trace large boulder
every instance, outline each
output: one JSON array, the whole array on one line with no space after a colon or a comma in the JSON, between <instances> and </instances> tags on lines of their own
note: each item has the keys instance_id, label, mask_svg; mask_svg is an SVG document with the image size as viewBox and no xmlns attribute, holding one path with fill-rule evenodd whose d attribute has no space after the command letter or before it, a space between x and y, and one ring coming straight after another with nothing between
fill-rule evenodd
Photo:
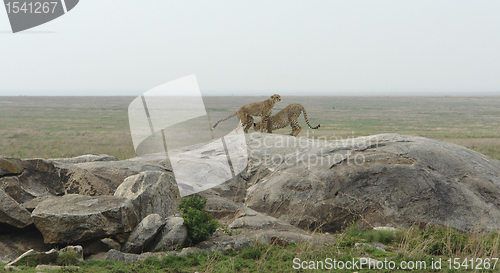
<instances>
[{"instance_id":1,"label":"large boulder","mask_svg":"<svg viewBox=\"0 0 500 273\"><path fill-rule=\"evenodd\" d=\"M156 171L168 173L172 172L169 161L167 160L165 156L148 156L144 157L139 157L118 161L99 161L87 162L71 165L74 167L88 171L105 183L114 191L127 177L146 171Z\"/></svg>"},{"instance_id":2,"label":"large boulder","mask_svg":"<svg viewBox=\"0 0 500 273\"><path fill-rule=\"evenodd\" d=\"M132 232L130 236L125 244L122 249L123 252L134 253L142 253L144 249L148 246L148 244L156 235L165 224L164 219L157 214L150 214L141 221Z\"/></svg>"},{"instance_id":3,"label":"large boulder","mask_svg":"<svg viewBox=\"0 0 500 273\"><path fill-rule=\"evenodd\" d=\"M118 186L128 177L137 174L142 171L153 170L168 173L169 171L165 166L167 165L165 157L155 158L157 157L138 157L120 161L114 157L106 155L86 155L67 159L51 159L59 174L61 182L68 194L75 194L95 196L100 195L112 195Z\"/></svg>"},{"instance_id":4,"label":"large boulder","mask_svg":"<svg viewBox=\"0 0 500 273\"><path fill-rule=\"evenodd\" d=\"M113 195L114 188L109 186L103 181L87 170L72 166L67 168L60 168L59 172L61 177L61 180L65 188L66 194L74 194L94 196L103 195Z\"/></svg>"},{"instance_id":5,"label":"large boulder","mask_svg":"<svg viewBox=\"0 0 500 273\"><path fill-rule=\"evenodd\" d=\"M246 203L252 209L286 221L303 229L324 231L338 231L355 219L370 227L378 224L400 226L435 224L452 227L463 231L500 229L500 161L491 158L458 145L420 137L389 134L335 141L318 141L275 135L262 134L252 137L249 146L253 155L249 169L255 175L249 182Z\"/></svg>"},{"instance_id":6,"label":"large boulder","mask_svg":"<svg viewBox=\"0 0 500 273\"><path fill-rule=\"evenodd\" d=\"M4 223L17 228L23 228L33 223L30 212L24 208L18 203L1 188L0 189L0 223Z\"/></svg>"},{"instance_id":7,"label":"large boulder","mask_svg":"<svg viewBox=\"0 0 500 273\"><path fill-rule=\"evenodd\" d=\"M67 243L78 242L88 240L95 238L103 238L111 235L131 232L138 222L136 213L131 201L125 198L110 196L99 196L93 197L70 194L65 196L52 198L42 201L32 213L35 225L43 235L45 243Z\"/></svg>"},{"instance_id":8,"label":"large boulder","mask_svg":"<svg viewBox=\"0 0 500 273\"><path fill-rule=\"evenodd\" d=\"M16 176L0 177L0 185L18 203L24 203L38 197L49 196L57 196L65 194L65 190L56 167L55 167L53 162L42 159L3 159L22 170L19 174L17 170L11 174Z\"/></svg>"},{"instance_id":9,"label":"large boulder","mask_svg":"<svg viewBox=\"0 0 500 273\"><path fill-rule=\"evenodd\" d=\"M166 222L166 223L161 231L151 244L148 249L150 251L159 251L174 250L182 246L187 238L188 234L187 228L184 224L184 219L181 217L170 217Z\"/></svg>"},{"instance_id":10,"label":"large boulder","mask_svg":"<svg viewBox=\"0 0 500 273\"><path fill-rule=\"evenodd\" d=\"M120 186L115 191L114 196L127 198L132 200L138 214L139 220L141 220L149 214L159 214L163 219L174 214L178 211L178 205L180 197L179 190L174 178L169 174L157 171L146 171L126 178Z\"/></svg>"},{"instance_id":11,"label":"large boulder","mask_svg":"<svg viewBox=\"0 0 500 273\"><path fill-rule=\"evenodd\" d=\"M20 160L11 158L0 158L0 177L8 175L14 175L21 174L23 170L23 169L20 163Z\"/></svg>"}]
</instances>

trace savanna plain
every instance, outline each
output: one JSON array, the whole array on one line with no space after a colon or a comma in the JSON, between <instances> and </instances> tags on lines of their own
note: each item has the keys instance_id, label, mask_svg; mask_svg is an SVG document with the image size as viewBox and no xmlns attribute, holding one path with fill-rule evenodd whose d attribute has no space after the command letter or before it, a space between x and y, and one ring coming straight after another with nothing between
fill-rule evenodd
<instances>
[{"instance_id":1,"label":"savanna plain","mask_svg":"<svg viewBox=\"0 0 500 273\"><path fill-rule=\"evenodd\" d=\"M150 259L143 262L128 264L110 261L102 262L82 262L79 269L65 268L61 272L255 272L295 272L293 259L320 261L329 258L347 261L355 257L370 257L377 260L410 261L428 261L428 266L433 260L460 257L462 263L465 258L500 258L500 235L494 231L488 234L463 234L447 228L434 227L426 229L411 228L394 232L360 230L354 221L350 228L338 234L338 240L334 245L322 246L310 244L291 244L286 246L257 244L248 250L189 255L184 257L168 257L162 260ZM496 159L500 158L500 96L285 96L276 104L272 113L276 113L290 103L301 103L305 107L311 125L322 124L319 130L309 130L302 116L298 119L302 129L299 137L319 138L331 140L339 140L384 133L396 133L426 137L458 144ZM135 97L0 97L0 156L24 158L50 158L71 157L87 154L108 154L124 160L135 156L128 120L128 106ZM191 125L177 128L191 135L202 134L217 120L226 117L248 103L265 100L267 96L251 97L227 96L207 96L203 98L210 123L200 123L200 128ZM417 268L401 272L498 272L500 265L496 264L496 269L466 267L457 269L445 267L441 269ZM238 123L235 116L211 132L211 137L219 137L230 131ZM372 270L363 269L359 272L399 272L395 270L378 269ZM272 132L279 134L291 133L291 127ZM385 252L373 246L372 242L382 242ZM25 272L35 272L33 267L24 267ZM334 272L353 272L353 270L339 269ZM180 139L178 145L189 145Z\"/></svg>"}]
</instances>

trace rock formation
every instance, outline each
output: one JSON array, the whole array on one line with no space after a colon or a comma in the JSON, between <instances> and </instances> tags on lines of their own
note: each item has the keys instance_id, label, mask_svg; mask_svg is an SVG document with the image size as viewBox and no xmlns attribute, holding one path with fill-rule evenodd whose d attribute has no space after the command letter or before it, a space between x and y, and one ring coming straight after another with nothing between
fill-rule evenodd
<instances>
[{"instance_id":1,"label":"rock formation","mask_svg":"<svg viewBox=\"0 0 500 273\"><path fill-rule=\"evenodd\" d=\"M246 248L257 242L285 245L291 242L308 241L318 243L332 242L335 238L331 235L311 234L339 231L355 221L369 228L388 225L396 227L439 225L452 227L464 232L500 229L500 161L457 145L420 137L388 134L342 140L310 139L271 134L247 134L248 164L246 169L225 183L196 194L207 198L206 209L219 221L222 228L210 239L180 253ZM181 247L188 234L177 209L179 196L175 175L189 176L190 169L186 168L173 175L170 161L163 155L151 155L121 161L106 155L87 155L68 159L30 159L0 158L0 262L7 262L32 248L37 254L49 250L55 244L80 244L85 258L92 257L132 261L144 259L148 256L179 255L174 252L151 253L146 251L166 251ZM213 151L200 150L204 145L191 146L194 155L210 157ZM185 160L189 154L180 158L173 157L169 160Z\"/></svg>"}]
</instances>

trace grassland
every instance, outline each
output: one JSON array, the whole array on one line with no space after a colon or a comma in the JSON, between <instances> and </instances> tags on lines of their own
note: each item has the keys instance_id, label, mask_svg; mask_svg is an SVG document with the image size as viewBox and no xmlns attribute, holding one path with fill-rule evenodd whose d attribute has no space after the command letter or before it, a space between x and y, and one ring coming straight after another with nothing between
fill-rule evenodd
<instances>
[{"instance_id":1,"label":"grassland","mask_svg":"<svg viewBox=\"0 0 500 273\"><path fill-rule=\"evenodd\" d=\"M70 157L85 154L109 154L123 159L133 157L134 153L130 133L128 127L127 106L133 98L120 97L0 97L0 156L27 158L39 157L45 158Z\"/></svg>"},{"instance_id":2,"label":"grassland","mask_svg":"<svg viewBox=\"0 0 500 273\"><path fill-rule=\"evenodd\" d=\"M306 108L312 125L323 124L319 130L308 130L303 118L298 117L303 129L299 136L322 137L337 139L384 133L397 133L427 137L459 144L500 160L500 96L434 97L400 97L396 96L352 97L285 97L275 105L274 114L290 103L302 103ZM0 97L0 156L28 158L39 157L43 158L70 157L85 154L108 154L123 159L135 156L129 128L127 108L134 97ZM204 97L205 106L212 122L229 115L245 104L266 99L266 97L229 97ZM233 118L227 122L221 123L214 132L214 137L220 137L236 125L237 119ZM189 134L196 134L198 129L193 127L185 128ZM291 127L275 131L282 134L291 132ZM205 133L210 126L207 121Z\"/></svg>"}]
</instances>

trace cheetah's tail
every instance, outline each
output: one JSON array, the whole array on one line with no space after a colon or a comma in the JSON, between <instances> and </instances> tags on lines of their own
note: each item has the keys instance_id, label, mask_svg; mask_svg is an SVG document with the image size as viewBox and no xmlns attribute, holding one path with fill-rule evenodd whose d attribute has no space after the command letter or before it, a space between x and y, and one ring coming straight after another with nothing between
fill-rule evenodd
<instances>
[{"instance_id":1,"label":"cheetah's tail","mask_svg":"<svg viewBox=\"0 0 500 273\"><path fill-rule=\"evenodd\" d=\"M213 130L219 123L227 120L237 115L236 111L235 113L234 113L227 117L216 122L212 127Z\"/></svg>"},{"instance_id":2,"label":"cheetah's tail","mask_svg":"<svg viewBox=\"0 0 500 273\"><path fill-rule=\"evenodd\" d=\"M304 114L304 118L306 122L309 127L309 128L313 129L317 129L320 128L321 124L316 125L318 126L312 127L311 124L309 122L306 111L304 107L302 107L302 110Z\"/></svg>"}]
</instances>

